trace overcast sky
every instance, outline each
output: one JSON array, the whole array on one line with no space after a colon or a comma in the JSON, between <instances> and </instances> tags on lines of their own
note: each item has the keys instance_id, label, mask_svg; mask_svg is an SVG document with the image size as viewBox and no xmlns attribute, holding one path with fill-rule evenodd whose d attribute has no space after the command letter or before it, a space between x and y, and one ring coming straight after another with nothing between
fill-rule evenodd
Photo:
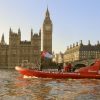
<instances>
[{"instance_id":1,"label":"overcast sky","mask_svg":"<svg viewBox=\"0 0 100 100\"><path fill-rule=\"evenodd\" d=\"M9 28L11 27L14 32L17 32L19 27L21 30L21 39L24 40L30 40L31 33L30 32L32 27L34 31L34 33L38 33L40 28L42 28L43 21L45 17L45 14L47 7L48 6L50 14L53 24L53 51L57 52L56 53L61 51L64 52L69 45L78 42L82 39L84 44L85 44L89 43L88 42L89 39L93 45L97 43L98 40L100 40L100 0L0 0L0 41L1 39L2 33L4 33L5 39L5 40L8 44L9 36Z\"/></svg>"}]
</instances>

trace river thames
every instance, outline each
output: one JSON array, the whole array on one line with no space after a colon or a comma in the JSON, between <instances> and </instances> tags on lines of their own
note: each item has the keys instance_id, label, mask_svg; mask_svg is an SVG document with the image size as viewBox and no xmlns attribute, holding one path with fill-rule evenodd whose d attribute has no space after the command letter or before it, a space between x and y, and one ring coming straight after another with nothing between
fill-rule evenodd
<instances>
[{"instance_id":1,"label":"river thames","mask_svg":"<svg viewBox=\"0 0 100 100\"><path fill-rule=\"evenodd\" d=\"M100 100L100 80L98 79L65 79L50 79L34 78L26 79L22 78L22 77L18 72L14 70L0 69L0 100Z\"/></svg>"}]
</instances>

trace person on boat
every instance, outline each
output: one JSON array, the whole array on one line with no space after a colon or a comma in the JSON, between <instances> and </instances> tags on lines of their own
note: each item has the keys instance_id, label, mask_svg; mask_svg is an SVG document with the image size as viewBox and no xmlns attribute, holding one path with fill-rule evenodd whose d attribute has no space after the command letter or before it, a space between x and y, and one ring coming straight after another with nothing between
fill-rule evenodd
<instances>
[{"instance_id":1,"label":"person on boat","mask_svg":"<svg viewBox=\"0 0 100 100\"><path fill-rule=\"evenodd\" d=\"M72 66L70 62L67 66L68 70L68 72L72 72L71 71Z\"/></svg>"},{"instance_id":2,"label":"person on boat","mask_svg":"<svg viewBox=\"0 0 100 100\"><path fill-rule=\"evenodd\" d=\"M42 65L41 65L39 70L42 71L43 67Z\"/></svg>"},{"instance_id":3,"label":"person on boat","mask_svg":"<svg viewBox=\"0 0 100 100\"><path fill-rule=\"evenodd\" d=\"M67 63L69 62L65 63L64 68L64 72L71 72L72 65L70 64L72 63Z\"/></svg>"},{"instance_id":4,"label":"person on boat","mask_svg":"<svg viewBox=\"0 0 100 100\"><path fill-rule=\"evenodd\" d=\"M59 63L58 66L58 70L60 73L62 68L61 67L61 63Z\"/></svg>"},{"instance_id":5,"label":"person on boat","mask_svg":"<svg viewBox=\"0 0 100 100\"><path fill-rule=\"evenodd\" d=\"M45 61L41 62L40 67L39 65L39 70L42 71L45 65Z\"/></svg>"},{"instance_id":6,"label":"person on boat","mask_svg":"<svg viewBox=\"0 0 100 100\"><path fill-rule=\"evenodd\" d=\"M25 68L27 68L26 64L22 63L21 66Z\"/></svg>"},{"instance_id":7,"label":"person on boat","mask_svg":"<svg viewBox=\"0 0 100 100\"><path fill-rule=\"evenodd\" d=\"M35 67L34 63L30 63L29 65L29 69L34 69Z\"/></svg>"},{"instance_id":8,"label":"person on boat","mask_svg":"<svg viewBox=\"0 0 100 100\"><path fill-rule=\"evenodd\" d=\"M66 72L67 72L68 68L67 65L68 67L68 62L66 62L65 64L64 62L63 68L64 66L63 71Z\"/></svg>"}]
</instances>

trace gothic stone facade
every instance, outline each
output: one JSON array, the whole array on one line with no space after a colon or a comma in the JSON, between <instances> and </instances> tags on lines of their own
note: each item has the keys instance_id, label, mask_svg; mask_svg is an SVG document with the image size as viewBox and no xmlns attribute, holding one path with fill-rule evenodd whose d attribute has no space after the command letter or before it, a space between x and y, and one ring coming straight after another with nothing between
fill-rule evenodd
<instances>
[{"instance_id":1,"label":"gothic stone facade","mask_svg":"<svg viewBox=\"0 0 100 100\"><path fill-rule=\"evenodd\" d=\"M83 60L92 59L100 59L100 44L98 40L98 43L95 45L91 45L90 41L89 40L88 45L84 45L82 42L82 39L79 45L77 41L77 43L75 46L73 43L73 47L71 44L69 48L68 46L67 49L64 54L64 62L71 62Z\"/></svg>"},{"instance_id":2,"label":"gothic stone facade","mask_svg":"<svg viewBox=\"0 0 100 100\"><path fill-rule=\"evenodd\" d=\"M26 60L31 63L41 63L41 37L42 35L43 37L43 50L50 52L52 52L52 22L50 18L50 13L49 15L48 7L47 9L43 25L43 32L41 36L41 31L40 29L39 33L37 33L33 34L33 32L31 29L31 40L29 41L21 41L21 32L19 28L18 33L13 32L11 28L10 27L9 34L9 45L5 43L4 36L3 34L1 39L0 46L0 68L13 68L18 65L22 63L22 61Z\"/></svg>"}]
</instances>

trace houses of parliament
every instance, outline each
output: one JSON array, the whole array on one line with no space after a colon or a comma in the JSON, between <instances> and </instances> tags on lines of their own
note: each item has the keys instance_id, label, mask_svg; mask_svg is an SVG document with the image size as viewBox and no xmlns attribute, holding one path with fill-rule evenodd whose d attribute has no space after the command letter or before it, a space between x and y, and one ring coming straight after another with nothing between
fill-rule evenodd
<instances>
[{"instance_id":1,"label":"houses of parliament","mask_svg":"<svg viewBox=\"0 0 100 100\"><path fill-rule=\"evenodd\" d=\"M33 32L32 28L30 33L31 37L30 41L24 40L25 41L21 41L21 31L19 28L17 33L13 32L13 31L10 27L9 34L9 44L10 45L6 44L4 37L4 34L2 35L0 45L0 68L13 68L17 65L21 64L22 62L22 61L26 60L31 63L35 63L36 62L40 63L41 61L41 48L43 48L43 51L47 51L52 53L52 29L53 25L52 27L52 22L50 18L50 14L48 8L47 9L45 15L45 20L44 18L42 29L43 30L41 33L41 28L39 32L40 33L33 33Z\"/></svg>"}]
</instances>

